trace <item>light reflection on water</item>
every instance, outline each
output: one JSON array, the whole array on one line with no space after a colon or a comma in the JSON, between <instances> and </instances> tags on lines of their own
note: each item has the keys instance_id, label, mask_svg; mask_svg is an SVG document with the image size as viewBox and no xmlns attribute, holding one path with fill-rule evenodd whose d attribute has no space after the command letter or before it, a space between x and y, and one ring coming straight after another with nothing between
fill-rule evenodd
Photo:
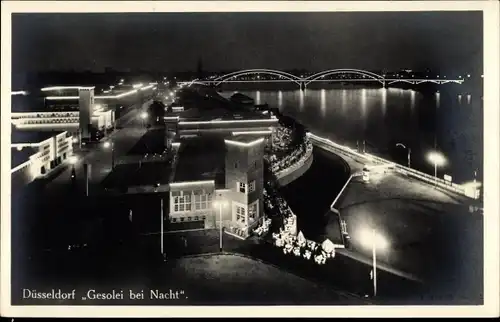
<instances>
[{"instance_id":1,"label":"light reflection on water","mask_svg":"<svg viewBox=\"0 0 500 322\"><path fill-rule=\"evenodd\" d=\"M482 160L482 100L467 96L467 104L459 103L456 94L450 94L440 88L441 93L422 93L414 90L390 88L344 88L339 89L274 90L252 91L240 91L244 94L254 98L258 104L266 103L273 107L277 107L284 113L296 118L313 132L354 148L357 140L368 140L372 146L367 151L387 157L395 142L403 142L412 147L413 164L419 169L432 174L433 168L426 161L425 154L434 148L435 140L437 148L445 154L449 160L448 167L442 170L441 177L445 174L451 174L458 179L469 180L474 168L481 168Z\"/></svg>"},{"instance_id":2,"label":"light reflection on water","mask_svg":"<svg viewBox=\"0 0 500 322\"><path fill-rule=\"evenodd\" d=\"M326 114L326 110L327 106L326 101L326 91L325 89L321 89L320 94L320 104L321 114L323 118Z\"/></svg>"}]
</instances>

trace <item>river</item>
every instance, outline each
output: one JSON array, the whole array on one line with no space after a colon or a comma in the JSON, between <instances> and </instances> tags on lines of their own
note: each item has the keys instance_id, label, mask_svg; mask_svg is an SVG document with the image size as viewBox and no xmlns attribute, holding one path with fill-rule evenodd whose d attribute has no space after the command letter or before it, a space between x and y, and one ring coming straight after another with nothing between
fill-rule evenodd
<instances>
[{"instance_id":1,"label":"river","mask_svg":"<svg viewBox=\"0 0 500 322\"><path fill-rule=\"evenodd\" d=\"M279 108L282 113L292 116L307 126L309 130L315 134L332 139L336 142L355 148L357 143L362 150L364 141L365 152L381 156L405 165L407 164L407 150L395 144L401 143L411 149L410 161L412 167L434 176L434 165L427 160L427 153L435 149L445 156L447 163L438 169L438 176L442 178L446 174L452 176L453 182L460 183L472 181L477 169L477 179L481 181L483 156L483 103L480 94L476 92L472 94L458 91L451 85L443 85L439 88L439 93L435 92L395 88L363 88L357 87L296 90L244 90L240 92L255 99L255 103L260 104L266 103L273 107ZM222 96L230 96L234 91L223 91Z\"/></svg>"}]
</instances>

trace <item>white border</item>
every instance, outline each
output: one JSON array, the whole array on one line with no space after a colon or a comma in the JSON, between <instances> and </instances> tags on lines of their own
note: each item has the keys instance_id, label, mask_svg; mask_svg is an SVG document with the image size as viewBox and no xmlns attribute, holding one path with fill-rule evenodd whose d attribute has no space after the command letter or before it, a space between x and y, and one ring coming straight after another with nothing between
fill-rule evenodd
<instances>
[{"instance_id":1,"label":"white border","mask_svg":"<svg viewBox=\"0 0 500 322\"><path fill-rule=\"evenodd\" d=\"M424 1L405 2L401 1L333 2L304 1L262 2L237 1L221 3L216 1L163 2L143 1L128 2L122 1L113 2L53 1L2 1L1 6L2 27L1 92L1 145L3 158L1 164L1 208L1 249L0 312L2 316L25 317L180 317L254 316L287 316L291 317L316 316L376 317L395 316L407 317L454 316L460 317L481 316L499 316L499 236L498 232L499 224L498 190L499 176L499 69L499 3L495 1ZM485 214L484 218L485 268L485 301L483 306L468 307L464 306L409 306L345 307L341 306L327 307L292 306L270 307L261 307L257 310L249 310L244 307L197 307L196 311L189 307L169 306L165 307L153 306L134 307L120 306L20 306L14 307L10 306L10 159L10 144L11 54L11 12L184 12L195 11L199 12L282 11L294 12L307 11L420 11L424 9L428 11L449 10L458 11L483 10L484 28L484 130L484 145L486 153L484 158Z\"/></svg>"}]
</instances>

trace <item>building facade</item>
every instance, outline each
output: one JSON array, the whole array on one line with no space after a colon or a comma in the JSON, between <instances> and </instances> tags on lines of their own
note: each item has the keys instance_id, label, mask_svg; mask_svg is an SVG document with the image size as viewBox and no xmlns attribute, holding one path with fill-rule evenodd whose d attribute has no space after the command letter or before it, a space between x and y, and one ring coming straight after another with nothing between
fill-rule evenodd
<instances>
[{"instance_id":1,"label":"building facade","mask_svg":"<svg viewBox=\"0 0 500 322\"><path fill-rule=\"evenodd\" d=\"M18 156L22 158L21 162L16 161L11 168L12 181L17 183L26 184L38 178L46 176L61 165L64 164L73 153L72 138L66 131L61 132L44 132L46 133L35 132L15 138L15 133L13 134L12 153L13 159Z\"/></svg>"},{"instance_id":2,"label":"building facade","mask_svg":"<svg viewBox=\"0 0 500 322\"><path fill-rule=\"evenodd\" d=\"M66 111L64 112L58 111L52 112L34 112L12 113L11 118L12 123L18 130L35 131L66 131L76 137L79 135L80 120L78 111ZM91 123L93 127L99 130L107 130L113 128L115 124L115 114L113 110L107 110L99 105L96 105L91 119Z\"/></svg>"},{"instance_id":3,"label":"building facade","mask_svg":"<svg viewBox=\"0 0 500 322\"><path fill-rule=\"evenodd\" d=\"M225 232L241 238L247 238L263 216L264 166L263 162L264 148L267 141L265 137L259 134L250 136L244 135L223 139L225 144L224 170L225 174L223 187L217 189L215 180L204 180L184 182L170 182L169 187L170 208L169 219L170 223L190 223L191 228L218 228L222 225Z\"/></svg>"}]
</instances>

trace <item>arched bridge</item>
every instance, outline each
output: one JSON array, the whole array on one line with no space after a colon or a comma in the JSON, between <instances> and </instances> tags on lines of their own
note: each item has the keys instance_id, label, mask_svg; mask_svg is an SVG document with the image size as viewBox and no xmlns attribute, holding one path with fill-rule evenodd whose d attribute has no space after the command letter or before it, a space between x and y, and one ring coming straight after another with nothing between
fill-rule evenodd
<instances>
[{"instance_id":1,"label":"arched bridge","mask_svg":"<svg viewBox=\"0 0 500 322\"><path fill-rule=\"evenodd\" d=\"M463 84L464 78L453 79L439 78L429 78L401 77L395 78L377 74L366 70L354 69L345 69L336 69L326 70L306 77L294 75L290 73L282 71L270 69L250 69L233 72L221 76L204 79L197 79L190 82L180 82L186 84L209 84L217 86L223 83L254 83L277 82L293 82L299 85L303 89L309 84L313 82L360 82L375 81L381 83L383 87L399 82L407 83L415 85L423 83L432 83L439 84L452 83ZM242 76L257 75L257 78L247 79L241 79ZM264 78L260 79L260 75L273 76L278 77L272 79ZM333 78L326 77L341 75L341 77Z\"/></svg>"}]
</instances>

